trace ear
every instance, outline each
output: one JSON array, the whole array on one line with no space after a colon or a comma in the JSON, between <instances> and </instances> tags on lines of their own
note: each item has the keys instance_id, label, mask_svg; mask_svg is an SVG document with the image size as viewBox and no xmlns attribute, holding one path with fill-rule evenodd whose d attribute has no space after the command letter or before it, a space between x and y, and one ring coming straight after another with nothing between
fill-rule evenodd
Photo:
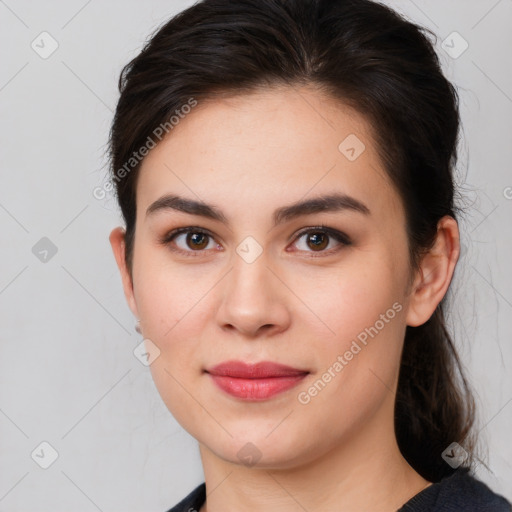
<instances>
[{"instance_id":1,"label":"ear","mask_svg":"<svg viewBox=\"0 0 512 512\"><path fill-rule=\"evenodd\" d=\"M451 282L460 251L459 231L456 220L450 216L445 216L438 223L436 240L431 250L423 256L420 267L416 274L411 290L406 320L407 325L415 327L423 324L430 318L445 295Z\"/></svg>"},{"instance_id":2,"label":"ear","mask_svg":"<svg viewBox=\"0 0 512 512\"><path fill-rule=\"evenodd\" d=\"M126 251L125 236L126 232L123 228L119 227L113 229L109 237L110 242L121 276L125 297L130 308L135 317L139 318L138 312L134 296L132 279L126 263L125 252Z\"/></svg>"}]
</instances>

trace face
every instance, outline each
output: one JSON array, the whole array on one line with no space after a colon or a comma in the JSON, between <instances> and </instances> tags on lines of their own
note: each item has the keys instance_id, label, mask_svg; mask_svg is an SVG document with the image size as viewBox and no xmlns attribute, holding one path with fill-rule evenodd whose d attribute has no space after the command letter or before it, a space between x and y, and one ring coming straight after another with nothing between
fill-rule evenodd
<instances>
[{"instance_id":1,"label":"face","mask_svg":"<svg viewBox=\"0 0 512 512\"><path fill-rule=\"evenodd\" d=\"M143 336L161 351L149 368L162 398L177 421L207 449L225 460L240 464L246 452L263 467L291 467L323 455L372 430L392 428L393 402L407 317L410 272L404 212L400 198L388 179L366 120L348 107L311 89L276 88L232 98L206 102L195 107L143 161L137 187L137 213L133 260L133 291L128 293L129 304L141 322ZM213 376L213 367L227 361L272 362L296 369L284 376L273 373L254 379ZM192 202L202 202L210 206L192 209ZM164 196L182 197L181 203Z\"/></svg>"}]
</instances>

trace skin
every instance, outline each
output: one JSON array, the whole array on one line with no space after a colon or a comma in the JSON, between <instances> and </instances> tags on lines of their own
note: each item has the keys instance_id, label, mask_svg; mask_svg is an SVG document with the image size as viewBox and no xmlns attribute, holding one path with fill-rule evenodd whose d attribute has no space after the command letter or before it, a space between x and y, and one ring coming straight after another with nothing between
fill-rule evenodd
<instances>
[{"instance_id":1,"label":"skin","mask_svg":"<svg viewBox=\"0 0 512 512\"><path fill-rule=\"evenodd\" d=\"M394 399L406 326L422 325L430 317L448 289L459 254L459 235L456 220L446 216L439 222L437 241L414 273L409 264L405 215L400 197L388 178L365 117L309 86L300 88L274 88L198 104L143 161L137 186L137 212L132 275L125 263L124 229L114 228L109 238L121 273L126 299L134 315L140 319L143 336L157 346L161 353L150 366L157 389L174 418L199 442L208 498L200 512L243 511L394 511L429 484L405 460L398 449L393 424ZM269 360L310 371L300 385L263 402L247 402L229 396L215 386L205 369L231 358L251 362ZM307 214L273 227L273 210L297 201L335 192L347 194L367 205L370 215L348 210ZM397 302L402 308L307 405L299 402L298 395L319 379L365 328L371 326ZM171 193L215 205L227 218L230 224L169 209L146 215L147 208L162 195ZM346 234L352 242L348 246L328 236L320 251L301 230L322 224ZM184 234L165 245L158 241L174 228L198 226L210 233L199 250ZM365 151L352 162L337 147L351 133L365 143ZM248 235L254 238L264 252L250 264L235 251ZM248 441L259 458L256 464L246 464L236 455ZM195 254L188 256L171 251L173 247Z\"/></svg>"}]
</instances>

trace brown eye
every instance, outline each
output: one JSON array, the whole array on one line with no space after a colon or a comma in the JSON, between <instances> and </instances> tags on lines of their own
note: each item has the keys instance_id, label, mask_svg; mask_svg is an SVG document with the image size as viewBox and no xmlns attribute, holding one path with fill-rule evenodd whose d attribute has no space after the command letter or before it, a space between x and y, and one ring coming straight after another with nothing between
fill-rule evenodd
<instances>
[{"instance_id":1,"label":"brown eye","mask_svg":"<svg viewBox=\"0 0 512 512\"><path fill-rule=\"evenodd\" d=\"M314 251L326 249L324 248L327 247L329 239L327 233L317 232L313 232L306 234L307 242L305 242L312 245L309 245Z\"/></svg>"},{"instance_id":2,"label":"brown eye","mask_svg":"<svg viewBox=\"0 0 512 512\"><path fill-rule=\"evenodd\" d=\"M207 251L205 249L213 249L220 246L216 244L213 236L199 228L189 227L184 228L180 228L172 231L159 240L163 245L168 246L172 251L183 254L187 256L198 256Z\"/></svg>"},{"instance_id":3,"label":"brown eye","mask_svg":"<svg viewBox=\"0 0 512 512\"><path fill-rule=\"evenodd\" d=\"M352 242L347 235L334 229L320 226L315 228L310 228L301 232L297 237L295 243L299 251L313 253L324 253L327 255L332 253L338 251L345 246L349 246Z\"/></svg>"},{"instance_id":4,"label":"brown eye","mask_svg":"<svg viewBox=\"0 0 512 512\"><path fill-rule=\"evenodd\" d=\"M204 249L208 244L208 235L200 232L195 233L194 232L186 234L186 242L189 248L192 248L193 250Z\"/></svg>"}]
</instances>

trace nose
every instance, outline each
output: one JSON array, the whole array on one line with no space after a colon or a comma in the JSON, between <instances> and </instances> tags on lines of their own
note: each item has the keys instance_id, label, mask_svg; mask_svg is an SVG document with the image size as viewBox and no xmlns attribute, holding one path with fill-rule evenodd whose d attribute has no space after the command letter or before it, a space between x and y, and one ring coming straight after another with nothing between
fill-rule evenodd
<instances>
[{"instance_id":1,"label":"nose","mask_svg":"<svg viewBox=\"0 0 512 512\"><path fill-rule=\"evenodd\" d=\"M286 330L290 326L291 318L289 306L290 292L269 265L265 253L250 264L236 254L235 255L232 269L224 279L224 286L221 292L221 303L217 312L217 323L224 330L230 330L251 338L259 337L263 335L270 336Z\"/></svg>"}]
</instances>

